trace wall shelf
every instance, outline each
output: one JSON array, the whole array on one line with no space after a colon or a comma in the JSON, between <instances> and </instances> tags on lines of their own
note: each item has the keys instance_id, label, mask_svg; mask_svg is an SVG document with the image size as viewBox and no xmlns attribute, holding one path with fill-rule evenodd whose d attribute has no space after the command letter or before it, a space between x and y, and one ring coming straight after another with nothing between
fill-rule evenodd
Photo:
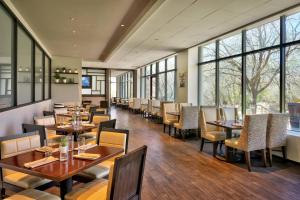
<instances>
[{"instance_id":1,"label":"wall shelf","mask_svg":"<svg viewBox=\"0 0 300 200\"><path fill-rule=\"evenodd\" d=\"M58 83L54 82L53 84L57 84L66 85L71 84L69 85L79 84L77 83Z\"/></svg>"},{"instance_id":2,"label":"wall shelf","mask_svg":"<svg viewBox=\"0 0 300 200\"><path fill-rule=\"evenodd\" d=\"M55 74L65 74L74 75L78 75L80 73L71 72L73 73L63 72L56 72L54 71Z\"/></svg>"}]
</instances>

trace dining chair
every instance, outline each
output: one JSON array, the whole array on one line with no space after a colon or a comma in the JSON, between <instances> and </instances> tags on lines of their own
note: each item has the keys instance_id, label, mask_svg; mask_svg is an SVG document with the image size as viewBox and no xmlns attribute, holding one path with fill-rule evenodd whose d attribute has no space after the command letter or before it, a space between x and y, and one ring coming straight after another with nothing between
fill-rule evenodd
<instances>
[{"instance_id":1,"label":"dining chair","mask_svg":"<svg viewBox=\"0 0 300 200\"><path fill-rule=\"evenodd\" d=\"M55 117L55 115L54 111L43 111L43 116L51 116Z\"/></svg>"},{"instance_id":2,"label":"dining chair","mask_svg":"<svg viewBox=\"0 0 300 200\"><path fill-rule=\"evenodd\" d=\"M231 107L227 106L225 107L221 107L220 109L220 113L221 119L225 121L226 120L230 120L234 121L239 120L238 109L237 107ZM239 136L241 132L241 130L232 130L232 133L234 136L235 137Z\"/></svg>"},{"instance_id":3,"label":"dining chair","mask_svg":"<svg viewBox=\"0 0 300 200\"><path fill-rule=\"evenodd\" d=\"M61 198L55 195L51 194L47 192L42 191L35 189L26 189L7 198L4 199L7 200L60 200Z\"/></svg>"},{"instance_id":4,"label":"dining chair","mask_svg":"<svg viewBox=\"0 0 300 200\"><path fill-rule=\"evenodd\" d=\"M191 130L195 129L198 130L199 126L199 110L198 106L185 106L187 107L182 107L182 112L181 110L179 122L175 123L174 124L174 132L175 136L178 128L179 131L179 134L183 136L183 138L185 138L185 134L182 133L182 131L187 130Z\"/></svg>"},{"instance_id":5,"label":"dining chair","mask_svg":"<svg viewBox=\"0 0 300 200\"><path fill-rule=\"evenodd\" d=\"M128 149L129 132L128 130L118 129L106 128L102 128L102 129L99 135L99 145L102 146L121 148L124 150L123 153L116 156L99 164L89 168L79 174L79 176L83 177L83 179L88 180L98 179L101 178L105 177L109 174L109 170L114 163L115 158L119 157L127 153Z\"/></svg>"},{"instance_id":6,"label":"dining chair","mask_svg":"<svg viewBox=\"0 0 300 200\"><path fill-rule=\"evenodd\" d=\"M141 107L141 99L139 98L134 98L133 101L132 110L134 113L138 113L140 111Z\"/></svg>"},{"instance_id":7,"label":"dining chair","mask_svg":"<svg viewBox=\"0 0 300 200\"><path fill-rule=\"evenodd\" d=\"M133 111L134 98L129 98L128 103L128 105L129 111Z\"/></svg>"},{"instance_id":8,"label":"dining chair","mask_svg":"<svg viewBox=\"0 0 300 200\"><path fill-rule=\"evenodd\" d=\"M264 165L266 168L266 135L268 119L268 115L266 114L258 114L254 115L245 115L244 120L244 125L239 138L236 138L226 139L225 142L226 147L229 147L243 151L244 151L247 164L248 168L248 171L251 171L251 163L250 152L258 150L262 151Z\"/></svg>"},{"instance_id":9,"label":"dining chair","mask_svg":"<svg viewBox=\"0 0 300 200\"><path fill-rule=\"evenodd\" d=\"M141 110L140 108L142 116L145 117L147 110L148 104L148 100L146 99L141 99Z\"/></svg>"},{"instance_id":10,"label":"dining chair","mask_svg":"<svg viewBox=\"0 0 300 200\"><path fill-rule=\"evenodd\" d=\"M111 167L109 175L109 180L101 179L95 180L80 187L72 191L65 196L66 200L96 199L99 200L137 200L141 199L141 194L143 178L146 157L147 151L147 147L145 145L133 151L132 151L127 154L115 159L115 165Z\"/></svg>"},{"instance_id":11,"label":"dining chair","mask_svg":"<svg viewBox=\"0 0 300 200\"><path fill-rule=\"evenodd\" d=\"M220 128L219 127L207 124L208 121L215 121L220 120L220 115L219 110L217 107L213 106L201 106L200 109L200 119L201 139L200 150L202 153L205 141L206 140L211 141L213 144L213 156L215 157L217 152L217 148L219 143L222 144L222 143L226 138L226 133Z\"/></svg>"},{"instance_id":12,"label":"dining chair","mask_svg":"<svg viewBox=\"0 0 300 200\"><path fill-rule=\"evenodd\" d=\"M158 100L152 100L151 105L151 113L150 113L153 118L157 118L159 114L160 110L160 101Z\"/></svg>"},{"instance_id":13,"label":"dining chair","mask_svg":"<svg viewBox=\"0 0 300 200\"><path fill-rule=\"evenodd\" d=\"M27 133L6 136L0 138L0 152L1 150L0 159L7 158L18 155L23 153L32 151L41 146L41 139L38 131ZM1 195L4 196L5 194L5 189L9 189L9 190L17 192L21 191L25 189L36 188L45 188L49 184L53 182L50 180L30 175L12 170L3 168L0 168L1 186Z\"/></svg>"},{"instance_id":14,"label":"dining chair","mask_svg":"<svg viewBox=\"0 0 300 200\"><path fill-rule=\"evenodd\" d=\"M164 125L163 129L164 133L167 125L168 126L169 136L171 133L171 128L174 124L178 122L178 116L176 116L168 114L168 112L176 112L176 104L174 103L164 103L162 107L163 109L163 125Z\"/></svg>"},{"instance_id":15,"label":"dining chair","mask_svg":"<svg viewBox=\"0 0 300 200\"><path fill-rule=\"evenodd\" d=\"M177 111L179 111L180 112L182 107L187 106L192 106L192 103L177 103L176 106Z\"/></svg>"},{"instance_id":16,"label":"dining chair","mask_svg":"<svg viewBox=\"0 0 300 200\"><path fill-rule=\"evenodd\" d=\"M269 114L268 118L268 122L266 140L266 144L268 155L269 163L272 168L272 149L274 148L281 147L283 157L286 161L286 154L287 134L287 127L289 119L289 114L279 113L277 114Z\"/></svg>"},{"instance_id":17,"label":"dining chair","mask_svg":"<svg viewBox=\"0 0 300 200\"><path fill-rule=\"evenodd\" d=\"M36 125L44 126L42 127L44 128L46 135L46 139L51 143L58 143L60 140L62 136L57 134L56 131L52 130L49 130L45 127L48 126L55 125L56 123L55 118L52 116L44 116L42 117L34 117L34 121Z\"/></svg>"},{"instance_id":18,"label":"dining chair","mask_svg":"<svg viewBox=\"0 0 300 200\"><path fill-rule=\"evenodd\" d=\"M110 115L102 114L98 114L97 112L93 112L91 116L91 120L90 122L96 125L98 125L102 122L110 120ZM93 129L92 128L91 132L86 132L82 134L81 135L81 136L87 138L85 139L91 141L96 140L98 131L98 127Z\"/></svg>"}]
</instances>

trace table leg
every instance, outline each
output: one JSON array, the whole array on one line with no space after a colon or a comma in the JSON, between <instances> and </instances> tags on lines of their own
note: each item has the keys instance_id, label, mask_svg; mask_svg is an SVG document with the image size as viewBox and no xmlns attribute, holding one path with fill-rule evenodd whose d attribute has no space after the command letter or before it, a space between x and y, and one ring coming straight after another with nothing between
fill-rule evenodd
<instances>
[{"instance_id":1,"label":"table leg","mask_svg":"<svg viewBox=\"0 0 300 200\"><path fill-rule=\"evenodd\" d=\"M227 162L230 162L232 160L233 154L233 149L229 147L225 146L225 157ZM228 139L232 138L232 130L227 128L226 131L226 139Z\"/></svg>"},{"instance_id":2,"label":"table leg","mask_svg":"<svg viewBox=\"0 0 300 200\"><path fill-rule=\"evenodd\" d=\"M60 195L62 200L64 200L65 196L68 192L71 192L72 188L73 180L72 182L72 177L69 178L64 180L60 182Z\"/></svg>"}]
</instances>

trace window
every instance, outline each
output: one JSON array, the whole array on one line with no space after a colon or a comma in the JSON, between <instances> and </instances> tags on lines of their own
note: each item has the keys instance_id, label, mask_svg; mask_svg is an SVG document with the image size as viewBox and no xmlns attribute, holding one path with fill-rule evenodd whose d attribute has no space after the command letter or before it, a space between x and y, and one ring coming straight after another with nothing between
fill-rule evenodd
<instances>
[{"instance_id":1,"label":"window","mask_svg":"<svg viewBox=\"0 0 300 200\"><path fill-rule=\"evenodd\" d=\"M278 20L271 22L252 29L247 31L246 34L246 50L249 51L260 49L273 46L278 45L280 41L280 22L281 21Z\"/></svg>"},{"instance_id":2,"label":"window","mask_svg":"<svg viewBox=\"0 0 300 200\"><path fill-rule=\"evenodd\" d=\"M24 31L22 28L18 27L18 33L17 40L18 44L17 57L17 71L18 69L17 78L17 104L20 105L32 102L32 73L33 69L32 64L32 48L33 44L31 39L30 38Z\"/></svg>"},{"instance_id":3,"label":"window","mask_svg":"<svg viewBox=\"0 0 300 200\"><path fill-rule=\"evenodd\" d=\"M237 57L237 58L228 59L221 61L220 60L219 68L220 78L219 76L220 82L219 90L220 100L220 105L223 106L234 106L240 109L241 109L242 95L241 97L242 87L242 72L241 57Z\"/></svg>"},{"instance_id":4,"label":"window","mask_svg":"<svg viewBox=\"0 0 300 200\"><path fill-rule=\"evenodd\" d=\"M43 87L42 89L43 83L43 56L42 52L40 48L36 46L35 49L35 101L39 101L42 100L43 96Z\"/></svg>"},{"instance_id":5,"label":"window","mask_svg":"<svg viewBox=\"0 0 300 200\"><path fill-rule=\"evenodd\" d=\"M176 64L176 56L172 56L167 58L143 67L139 70L141 70L141 98L149 98L163 100L173 101L175 100L175 96ZM148 73L147 71L149 71L150 67L148 66L152 66L151 70L152 74ZM145 74L144 71L145 71L147 72Z\"/></svg>"},{"instance_id":6,"label":"window","mask_svg":"<svg viewBox=\"0 0 300 200\"><path fill-rule=\"evenodd\" d=\"M295 41L300 39L300 13L297 13L286 17L286 42L290 42Z\"/></svg>"},{"instance_id":7,"label":"window","mask_svg":"<svg viewBox=\"0 0 300 200\"><path fill-rule=\"evenodd\" d=\"M14 93L12 91L13 74L12 57L12 30L13 24L12 20L5 10L0 6L0 61L0 109L10 107L14 105L13 98Z\"/></svg>"},{"instance_id":8,"label":"window","mask_svg":"<svg viewBox=\"0 0 300 200\"><path fill-rule=\"evenodd\" d=\"M208 63L210 64L205 64L200 66L199 69L199 78L201 83L200 86L199 90L200 96L200 105L215 105L216 98L215 100L216 93L215 95L216 87L215 83L216 81L216 72L215 63Z\"/></svg>"},{"instance_id":9,"label":"window","mask_svg":"<svg viewBox=\"0 0 300 200\"><path fill-rule=\"evenodd\" d=\"M242 49L242 36L240 32L239 34L220 40L219 53L221 58L224 57L232 56L233 55L240 54Z\"/></svg>"},{"instance_id":10,"label":"window","mask_svg":"<svg viewBox=\"0 0 300 200\"><path fill-rule=\"evenodd\" d=\"M115 77L111 77L111 98L116 97L117 97L117 78Z\"/></svg>"},{"instance_id":11,"label":"window","mask_svg":"<svg viewBox=\"0 0 300 200\"><path fill-rule=\"evenodd\" d=\"M201 62L205 62L207 61L214 60L216 56L216 47L215 43L211 43L211 44L206 45L201 48Z\"/></svg>"},{"instance_id":12,"label":"window","mask_svg":"<svg viewBox=\"0 0 300 200\"><path fill-rule=\"evenodd\" d=\"M132 98L133 98L133 72L131 71L129 72L125 72L117 77L117 84L119 88L119 92L118 97L125 98L125 99Z\"/></svg>"},{"instance_id":13,"label":"window","mask_svg":"<svg viewBox=\"0 0 300 200\"><path fill-rule=\"evenodd\" d=\"M44 88L45 86L44 90L45 92L44 96L45 94L45 99L48 99L49 97L49 93L50 77L50 61L48 57L46 55L45 58L45 74L44 72L45 76L45 83Z\"/></svg>"},{"instance_id":14,"label":"window","mask_svg":"<svg viewBox=\"0 0 300 200\"><path fill-rule=\"evenodd\" d=\"M91 88L82 88L82 93L83 95L94 96L105 96L106 93L105 88L106 81L105 79L106 71L103 69L85 68L83 68L82 71L82 75L86 75L91 76Z\"/></svg>"}]
</instances>

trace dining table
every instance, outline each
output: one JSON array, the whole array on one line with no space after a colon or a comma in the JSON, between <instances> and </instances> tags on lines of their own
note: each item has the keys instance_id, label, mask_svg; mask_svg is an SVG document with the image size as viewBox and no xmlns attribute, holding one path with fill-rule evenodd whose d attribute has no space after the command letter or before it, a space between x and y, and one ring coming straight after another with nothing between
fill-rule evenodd
<instances>
[{"instance_id":1,"label":"dining table","mask_svg":"<svg viewBox=\"0 0 300 200\"><path fill-rule=\"evenodd\" d=\"M73 182L72 176L76 175L84 170L96 165L117 155L123 153L123 149L119 148L102 146L95 146L85 151L87 153L100 154L100 157L92 160L72 157L78 152L76 151L70 151L67 161L61 161L57 160L53 162L36 167L32 168L26 168L24 165L27 163L35 161L42 159L47 159L44 153L35 150L0 160L0 167L31 175L51 180L59 184L60 190L60 196L62 200L64 200L65 195L72 190ZM59 158L59 151L51 154L54 158Z\"/></svg>"},{"instance_id":2,"label":"dining table","mask_svg":"<svg viewBox=\"0 0 300 200\"><path fill-rule=\"evenodd\" d=\"M224 128L226 132L226 139L229 139L233 137L233 130L241 130L243 127L243 125L241 121L237 120L218 120L216 121L210 121L206 122L207 124L212 125L219 127ZM241 159L236 156L234 150L231 148L226 146L225 157L221 156L217 156L218 159L224 160L228 162L237 162L241 160Z\"/></svg>"}]
</instances>

